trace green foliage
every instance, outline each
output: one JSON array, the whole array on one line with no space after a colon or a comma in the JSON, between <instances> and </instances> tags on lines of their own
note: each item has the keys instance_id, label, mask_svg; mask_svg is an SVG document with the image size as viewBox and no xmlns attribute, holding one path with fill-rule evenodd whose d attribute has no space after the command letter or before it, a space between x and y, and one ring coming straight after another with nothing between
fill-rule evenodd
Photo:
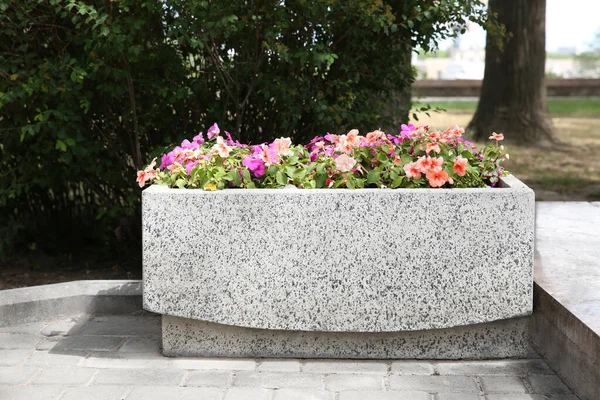
<instances>
[{"instance_id":1,"label":"green foliage","mask_svg":"<svg viewBox=\"0 0 600 400\"><path fill-rule=\"evenodd\" d=\"M213 1L187 0L0 0L0 206L2 210L0 254L34 241L40 249L77 249L92 244L109 246L119 238L127 243L139 235L139 190L131 182L146 157L160 154L166 144L179 140L185 132L196 131L216 121L227 121L238 138L255 142L288 135L297 142L325 132L387 124L381 112L391 95L408 88L415 76L410 64L410 48L434 49L438 41L458 33L468 20L488 25L484 6L478 1L377 0ZM399 110L385 118L396 120L406 110Z\"/></svg>"}]
</instances>

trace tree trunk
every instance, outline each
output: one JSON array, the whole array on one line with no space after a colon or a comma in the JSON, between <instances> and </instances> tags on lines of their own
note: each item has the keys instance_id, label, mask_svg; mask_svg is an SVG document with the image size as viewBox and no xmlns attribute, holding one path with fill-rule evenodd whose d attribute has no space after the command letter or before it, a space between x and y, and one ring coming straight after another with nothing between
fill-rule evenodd
<instances>
[{"instance_id":1,"label":"tree trunk","mask_svg":"<svg viewBox=\"0 0 600 400\"><path fill-rule=\"evenodd\" d=\"M555 141L552 130L552 125L547 113L546 97L544 81L545 69L545 24L546 0L489 0L489 11L497 13L499 22L504 24L512 36L505 45L504 49L499 49L489 35L486 40L486 50L485 69L479 102L475 115L466 130L477 140L486 139L493 131L504 134L507 141L525 144L545 145Z\"/></svg>"}]
</instances>

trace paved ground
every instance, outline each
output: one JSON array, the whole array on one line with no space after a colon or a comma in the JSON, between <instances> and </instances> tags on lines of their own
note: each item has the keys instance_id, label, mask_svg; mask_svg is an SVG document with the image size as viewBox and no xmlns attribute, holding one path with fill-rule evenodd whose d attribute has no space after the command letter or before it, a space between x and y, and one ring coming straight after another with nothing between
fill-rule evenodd
<instances>
[{"instance_id":1,"label":"paved ground","mask_svg":"<svg viewBox=\"0 0 600 400\"><path fill-rule=\"evenodd\" d=\"M0 328L0 400L110 400L114 399L141 400L159 399L164 400L280 400L284 399L373 400L401 399L406 400L514 400L535 399L572 400L577 399L541 359L520 360L440 362L408 361L283 360L168 358L160 356L160 318L143 313L126 316L85 316Z\"/></svg>"}]
</instances>

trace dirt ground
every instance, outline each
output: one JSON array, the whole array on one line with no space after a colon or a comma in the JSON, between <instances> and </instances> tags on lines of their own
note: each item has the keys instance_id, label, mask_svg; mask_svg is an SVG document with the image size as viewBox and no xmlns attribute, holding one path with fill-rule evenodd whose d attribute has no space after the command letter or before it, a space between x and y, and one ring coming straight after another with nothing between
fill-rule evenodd
<instances>
[{"instance_id":1,"label":"dirt ground","mask_svg":"<svg viewBox=\"0 0 600 400\"><path fill-rule=\"evenodd\" d=\"M578 117L555 117L553 122L557 136L566 145L551 149L539 149L507 145L507 150L511 157L505 165L507 169L534 189L537 201L600 201L600 118ZM141 279L141 271L138 264L123 266L111 261L95 262L93 266L82 268L80 263L66 263L53 260L43 262L30 258L26 258L0 260L0 290L21 287L75 280L98 279ZM427 124L437 129L444 129L454 124L465 127L471 119L471 113L449 111L445 113L432 113L430 117L422 115L416 124Z\"/></svg>"},{"instance_id":2,"label":"dirt ground","mask_svg":"<svg viewBox=\"0 0 600 400\"><path fill-rule=\"evenodd\" d=\"M77 280L109 280L132 279L141 279L141 269L131 267L127 268L107 261L107 266L96 266L93 268L81 268L81 266L76 264L70 265L39 266L29 258L13 258L0 260L0 290L62 282Z\"/></svg>"}]
</instances>

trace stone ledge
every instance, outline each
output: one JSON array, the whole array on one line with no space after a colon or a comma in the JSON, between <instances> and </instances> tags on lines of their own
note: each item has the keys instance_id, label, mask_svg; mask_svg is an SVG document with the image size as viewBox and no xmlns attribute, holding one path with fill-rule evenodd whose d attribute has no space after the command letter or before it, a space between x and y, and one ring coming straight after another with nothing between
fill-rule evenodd
<instances>
[{"instance_id":1,"label":"stone ledge","mask_svg":"<svg viewBox=\"0 0 600 400\"><path fill-rule=\"evenodd\" d=\"M22 288L4 290L0 291L0 326L4 326L27 323L60 316L80 314L120 314L141 311L142 307L142 284L140 280L91 280L89 281L76 281Z\"/></svg>"}]
</instances>

